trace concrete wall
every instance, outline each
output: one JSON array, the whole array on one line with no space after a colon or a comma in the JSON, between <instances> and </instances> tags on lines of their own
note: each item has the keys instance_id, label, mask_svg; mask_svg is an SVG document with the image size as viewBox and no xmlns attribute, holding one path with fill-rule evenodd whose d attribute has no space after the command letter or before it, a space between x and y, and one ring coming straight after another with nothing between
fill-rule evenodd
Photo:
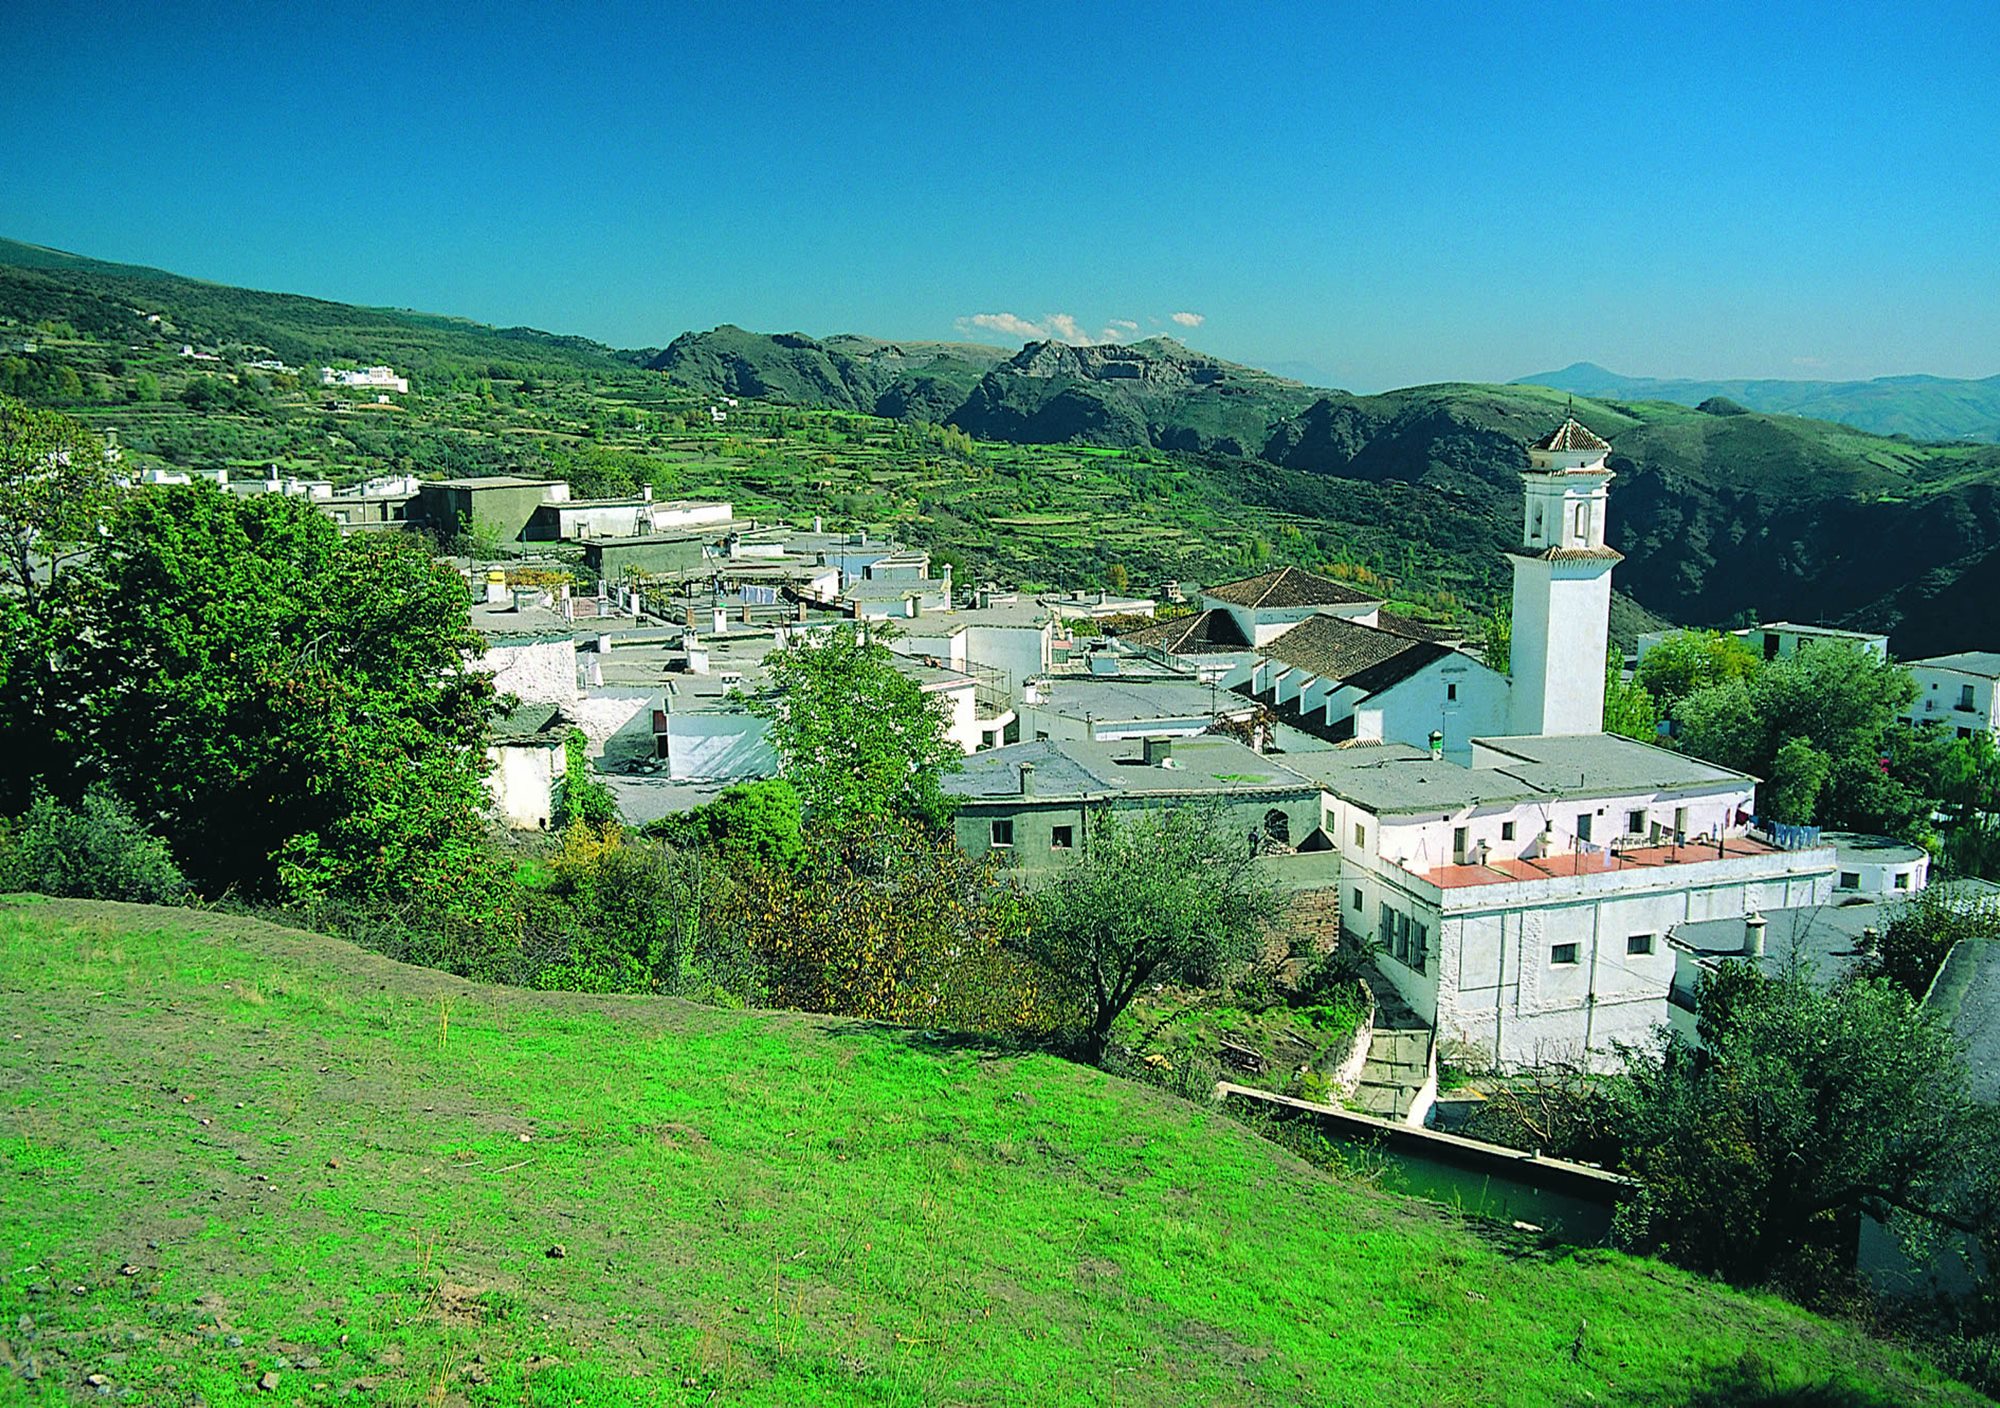
<instances>
[{"instance_id":1,"label":"concrete wall","mask_svg":"<svg viewBox=\"0 0 2000 1408\"><path fill-rule=\"evenodd\" d=\"M961 847L976 858L998 849L1006 851L1013 863L1031 875L1061 863L1069 853L1055 845L1055 828L1069 827L1072 848L1081 848L1107 805L1121 814L1167 805L1186 805L1188 800L1122 798L1111 801L1092 801L1088 806L1073 800L1039 799L1031 796L1019 799L984 799L963 801L954 816L954 832ZM1271 811L1282 813L1293 846L1303 839L1317 822L1318 796L1316 791L1248 798L1223 798L1221 827L1243 834L1247 849L1251 829L1262 830ZM1012 847L995 847L991 823L997 819L1013 823ZM1274 862L1281 865L1290 857L1277 857ZM1324 885L1323 876L1310 883ZM1322 870L1336 864L1330 858Z\"/></svg>"},{"instance_id":2,"label":"concrete wall","mask_svg":"<svg viewBox=\"0 0 2000 1408\"><path fill-rule=\"evenodd\" d=\"M612 767L627 761L656 757L657 747L652 727L652 710L660 699L659 692L637 688L598 687L587 696L565 705L565 711L586 735L588 753Z\"/></svg>"},{"instance_id":3,"label":"concrete wall","mask_svg":"<svg viewBox=\"0 0 2000 1408\"><path fill-rule=\"evenodd\" d=\"M420 490L420 504L425 522L437 529L476 531L504 542L519 540L537 509L551 493L548 485L500 485L478 489L425 483Z\"/></svg>"}]
</instances>

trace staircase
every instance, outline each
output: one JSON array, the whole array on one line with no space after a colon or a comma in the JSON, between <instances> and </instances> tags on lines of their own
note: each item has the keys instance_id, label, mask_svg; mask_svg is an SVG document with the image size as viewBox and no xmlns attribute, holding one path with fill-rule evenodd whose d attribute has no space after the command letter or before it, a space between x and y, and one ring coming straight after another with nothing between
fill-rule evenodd
<instances>
[{"instance_id":1,"label":"staircase","mask_svg":"<svg viewBox=\"0 0 2000 1408\"><path fill-rule=\"evenodd\" d=\"M1368 1053L1356 1088L1348 1103L1363 1113L1400 1122L1408 1121L1431 1078L1432 1028L1412 1011L1378 972L1365 975L1376 999L1376 1012Z\"/></svg>"}]
</instances>

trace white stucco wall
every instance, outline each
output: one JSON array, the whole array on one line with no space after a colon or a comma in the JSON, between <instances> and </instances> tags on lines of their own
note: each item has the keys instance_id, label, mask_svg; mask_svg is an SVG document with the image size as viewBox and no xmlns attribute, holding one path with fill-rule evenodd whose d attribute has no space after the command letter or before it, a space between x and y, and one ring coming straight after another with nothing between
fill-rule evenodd
<instances>
[{"instance_id":1,"label":"white stucco wall","mask_svg":"<svg viewBox=\"0 0 2000 1408\"><path fill-rule=\"evenodd\" d=\"M489 644L484 654L471 664L493 676L496 693L517 695L523 702L567 704L579 696L576 645L570 638Z\"/></svg>"},{"instance_id":2,"label":"white stucco wall","mask_svg":"<svg viewBox=\"0 0 2000 1408\"><path fill-rule=\"evenodd\" d=\"M1985 677L1958 671L1914 665L1910 668L1918 687L1918 696L1904 718L1915 723L1932 723L1951 731L1974 730L1998 731L1995 712L1996 697L1995 682ZM1958 708L1964 691L1971 689L1972 702L1970 710Z\"/></svg>"},{"instance_id":3,"label":"white stucco wall","mask_svg":"<svg viewBox=\"0 0 2000 1408\"><path fill-rule=\"evenodd\" d=\"M1554 563L1535 558L1515 557L1511 658L1513 733L1528 735L1595 733L1602 730L1612 565L1608 562Z\"/></svg>"},{"instance_id":4,"label":"white stucco wall","mask_svg":"<svg viewBox=\"0 0 2000 1408\"><path fill-rule=\"evenodd\" d=\"M487 756L493 765L485 780L497 814L504 825L517 829L546 830L553 822L556 803L556 785L564 775L566 756L560 738L528 744L497 745L487 748Z\"/></svg>"},{"instance_id":5,"label":"white stucco wall","mask_svg":"<svg viewBox=\"0 0 2000 1408\"><path fill-rule=\"evenodd\" d=\"M713 780L724 781L747 780L776 776L779 770L777 755L768 743L768 722L750 714L727 712L693 712L668 715L668 776L675 781Z\"/></svg>"}]
</instances>

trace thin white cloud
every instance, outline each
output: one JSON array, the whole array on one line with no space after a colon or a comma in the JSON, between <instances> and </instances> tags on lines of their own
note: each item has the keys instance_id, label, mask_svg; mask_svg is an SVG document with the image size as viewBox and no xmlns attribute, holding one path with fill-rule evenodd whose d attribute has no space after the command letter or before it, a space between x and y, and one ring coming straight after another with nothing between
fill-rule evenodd
<instances>
[{"instance_id":1,"label":"thin white cloud","mask_svg":"<svg viewBox=\"0 0 2000 1408\"><path fill-rule=\"evenodd\" d=\"M1206 320L1203 314L1186 311L1171 313L1171 320L1175 323L1185 327L1192 328L1198 327Z\"/></svg>"},{"instance_id":2,"label":"thin white cloud","mask_svg":"<svg viewBox=\"0 0 2000 1408\"><path fill-rule=\"evenodd\" d=\"M961 327L979 329L1030 340L1041 339L1046 335L1039 326L1012 313L982 313L958 320Z\"/></svg>"},{"instance_id":3,"label":"thin white cloud","mask_svg":"<svg viewBox=\"0 0 2000 1408\"><path fill-rule=\"evenodd\" d=\"M1023 318L1011 312L975 314L956 320L961 331L987 331L1026 341L1052 340L1079 346L1087 346L1118 342L1138 326L1128 320L1115 320L1094 334L1074 315L1060 312L1047 314L1038 322Z\"/></svg>"}]
</instances>

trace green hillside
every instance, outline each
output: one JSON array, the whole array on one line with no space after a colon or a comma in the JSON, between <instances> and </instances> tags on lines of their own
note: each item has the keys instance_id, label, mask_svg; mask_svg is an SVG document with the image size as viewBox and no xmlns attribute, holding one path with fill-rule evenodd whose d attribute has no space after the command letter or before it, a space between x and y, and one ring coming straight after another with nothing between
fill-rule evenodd
<instances>
[{"instance_id":1,"label":"green hillside","mask_svg":"<svg viewBox=\"0 0 2000 1408\"><path fill-rule=\"evenodd\" d=\"M1694 407L1713 398L1733 399L1754 410L1841 422L1870 432L1929 440L2000 441L2000 376L1967 380L1914 374L1844 382L1780 379L1725 380L1661 379L1622 376L1589 362L1520 379L1520 384L1541 385L1585 395L1630 400L1662 400Z\"/></svg>"},{"instance_id":2,"label":"green hillside","mask_svg":"<svg viewBox=\"0 0 2000 1408\"><path fill-rule=\"evenodd\" d=\"M1051 1057L846 1020L490 988L391 963L336 941L225 916L87 902L15 901L0 908L6 1036L0 1047L0 1381L7 1401L264 1402L520 1403L1237 1404L1967 1404L1982 1401L1852 1330L1619 1254L1548 1247L1314 1171L1220 1115Z\"/></svg>"},{"instance_id":3,"label":"green hillside","mask_svg":"<svg viewBox=\"0 0 2000 1408\"><path fill-rule=\"evenodd\" d=\"M806 516L891 532L954 556L965 574L1029 585L1097 586L1119 565L1140 582L1215 580L1282 561L1351 575L1410 604L1452 614L1491 612L1507 595L1506 549L1517 541L1523 449L1568 409L1569 394L1540 387L1445 384L1364 396L1319 391L1161 339L1104 348L1033 342L1016 353L972 344L759 334L732 327L681 336L659 354L619 353L582 339L226 287L0 243L0 392L60 407L117 436L129 466L296 472L350 483L380 473L565 475L583 495L626 493L647 482L664 494L731 496L748 516ZM1659 619L1705 624L1784 618L1881 628L1904 657L2000 645L1990 586L2000 578L2000 445L1921 443L1710 401L1706 410L1666 402L1580 399L1576 411L1614 444L1613 543L1625 552L1616 639ZM411 394L388 399L318 387L317 366L379 362L411 377ZM707 409L728 396L740 402L718 426Z\"/></svg>"}]
</instances>

